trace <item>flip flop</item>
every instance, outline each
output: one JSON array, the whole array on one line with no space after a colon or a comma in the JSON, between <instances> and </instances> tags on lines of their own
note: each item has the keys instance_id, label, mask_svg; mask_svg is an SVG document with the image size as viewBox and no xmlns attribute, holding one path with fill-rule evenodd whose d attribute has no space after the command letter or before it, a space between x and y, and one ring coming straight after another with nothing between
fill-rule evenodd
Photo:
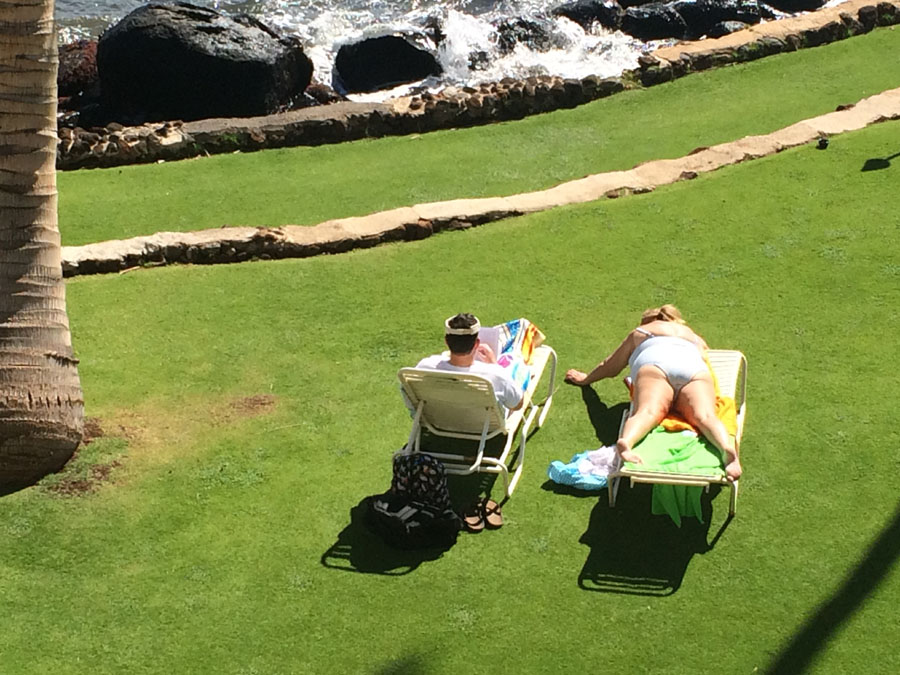
<instances>
[{"instance_id":1,"label":"flip flop","mask_svg":"<svg viewBox=\"0 0 900 675\"><path fill-rule=\"evenodd\" d=\"M465 509L462 515L463 519L463 523L467 531L471 533L477 533L482 531L485 527L485 514L483 502L479 500Z\"/></svg>"},{"instance_id":2,"label":"flip flop","mask_svg":"<svg viewBox=\"0 0 900 675\"><path fill-rule=\"evenodd\" d=\"M491 529L499 529L503 524L503 519L500 505L493 500L488 499L484 503L484 520L487 527Z\"/></svg>"}]
</instances>

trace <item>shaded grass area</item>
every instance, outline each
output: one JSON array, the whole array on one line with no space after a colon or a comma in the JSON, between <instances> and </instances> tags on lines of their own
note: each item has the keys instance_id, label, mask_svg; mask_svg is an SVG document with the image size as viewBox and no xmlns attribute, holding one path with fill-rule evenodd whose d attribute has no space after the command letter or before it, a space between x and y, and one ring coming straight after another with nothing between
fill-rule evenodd
<instances>
[{"instance_id":1,"label":"shaded grass area","mask_svg":"<svg viewBox=\"0 0 900 675\"><path fill-rule=\"evenodd\" d=\"M337 146L275 150L245 155L226 155L167 164L60 173L60 228L66 246L166 231L185 231L232 225L314 224L331 218L352 216L418 203L465 197L495 196L540 189L589 174L629 168L647 160L682 156L695 148L771 131L900 85L900 64L886 56L900 51L900 31L882 29L825 46L697 74L669 84L624 93L571 110L559 111L510 123L406 137L361 141Z\"/></svg>"},{"instance_id":2,"label":"shaded grass area","mask_svg":"<svg viewBox=\"0 0 900 675\"><path fill-rule=\"evenodd\" d=\"M891 204L900 166L862 172L867 160L897 153L900 124L891 122L833 139L828 151L801 148L635 197L562 209L415 242L323 258L202 268L176 267L69 282L69 308L89 409L108 437L128 440L101 454L122 463L103 488L78 498L60 498L43 486L7 497L0 504L0 659L6 672L436 673L501 672L764 672L780 663L810 665L812 672L896 672L900 665L891 631L900 594L896 547L879 544L895 527L900 435L893 420L898 389L893 370L900 299L899 215ZM743 447L745 470L737 518L717 537L727 512L727 492L711 498L706 523L675 527L649 515L649 492L624 487L616 510L607 509L605 496L566 495L545 485L546 465L611 439L626 395L620 382L603 382L590 391L561 387L546 426L529 442L526 471L499 531L467 536L436 561L387 551L349 519L361 497L388 488L390 453L404 442L409 423L393 381L398 368L439 347L442 319L456 311L473 310L489 323L524 314L543 327L565 367L589 367L616 345L645 306L674 301L712 346L742 349L749 357L749 412ZM605 592L592 582L612 574L625 579L625 592ZM661 594L641 587L647 578L660 580ZM247 399L271 402L248 414Z\"/></svg>"}]
</instances>

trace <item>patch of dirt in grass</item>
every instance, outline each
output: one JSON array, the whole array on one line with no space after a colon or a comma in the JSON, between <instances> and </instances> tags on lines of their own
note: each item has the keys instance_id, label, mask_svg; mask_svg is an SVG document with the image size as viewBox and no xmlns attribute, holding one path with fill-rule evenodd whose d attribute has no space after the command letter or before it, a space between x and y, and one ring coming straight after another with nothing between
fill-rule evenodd
<instances>
[{"instance_id":1,"label":"patch of dirt in grass","mask_svg":"<svg viewBox=\"0 0 900 675\"><path fill-rule=\"evenodd\" d=\"M235 415L242 417L257 417L266 414L272 410L277 402L276 396L269 394L260 394L238 399L231 402L228 407Z\"/></svg>"},{"instance_id":2,"label":"patch of dirt in grass","mask_svg":"<svg viewBox=\"0 0 900 675\"><path fill-rule=\"evenodd\" d=\"M105 484L119 481L121 475L119 471L125 464L138 469L143 465L167 464L184 455L186 449L196 447L197 441L212 429L237 424L243 420L261 417L274 411L278 401L276 396L269 394L258 394L195 405L182 405L174 409L149 404L139 409L122 409L102 417L85 418L83 442L60 472L44 480L44 487L53 494L65 497L76 497L91 494Z\"/></svg>"},{"instance_id":3,"label":"patch of dirt in grass","mask_svg":"<svg viewBox=\"0 0 900 675\"><path fill-rule=\"evenodd\" d=\"M78 496L94 492L103 484L110 481L113 470L121 466L119 459L101 460L104 453L100 453L95 457L86 458L84 450L89 445L106 437L100 418L88 417L84 421L82 444L78 447L63 469L54 476L48 478L45 485L48 490L56 495L69 497Z\"/></svg>"},{"instance_id":4,"label":"patch of dirt in grass","mask_svg":"<svg viewBox=\"0 0 900 675\"><path fill-rule=\"evenodd\" d=\"M110 481L113 470L123 466L117 459L111 462L96 464L87 467L86 471L79 471L75 476L67 477L65 467L59 481L49 484L46 489L57 495L67 497L77 497L95 492L103 484ZM77 459L77 451L70 461L71 462Z\"/></svg>"},{"instance_id":5,"label":"patch of dirt in grass","mask_svg":"<svg viewBox=\"0 0 900 675\"><path fill-rule=\"evenodd\" d=\"M86 417L84 420L84 424L82 444L88 444L98 438L101 438L105 435L99 418L91 417Z\"/></svg>"},{"instance_id":6,"label":"patch of dirt in grass","mask_svg":"<svg viewBox=\"0 0 900 675\"><path fill-rule=\"evenodd\" d=\"M278 398L271 394L255 394L236 398L197 401L175 407L149 403L139 408L122 409L101 417L85 418L83 443L63 469L46 484L47 489L59 495L75 496L88 494L97 490L106 482L127 483L128 476L119 471L127 463L130 473L141 474L142 467L173 463L197 446L211 430L238 424L243 421L272 413L278 404ZM93 443L101 438L103 442L97 446ZM103 443L109 449L100 448Z\"/></svg>"}]
</instances>

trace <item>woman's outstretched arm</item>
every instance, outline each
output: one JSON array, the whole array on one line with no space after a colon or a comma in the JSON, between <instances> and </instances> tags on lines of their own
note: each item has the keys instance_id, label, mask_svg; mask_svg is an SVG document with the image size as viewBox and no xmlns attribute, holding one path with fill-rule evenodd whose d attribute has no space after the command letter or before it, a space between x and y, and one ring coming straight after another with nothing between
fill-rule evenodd
<instances>
[{"instance_id":1,"label":"woman's outstretched arm","mask_svg":"<svg viewBox=\"0 0 900 675\"><path fill-rule=\"evenodd\" d=\"M629 359L637 344L636 332L632 331L622 342L616 350L600 363L588 374L575 369L567 370L565 382L579 386L586 386L602 379L614 377L620 373L627 365Z\"/></svg>"}]
</instances>

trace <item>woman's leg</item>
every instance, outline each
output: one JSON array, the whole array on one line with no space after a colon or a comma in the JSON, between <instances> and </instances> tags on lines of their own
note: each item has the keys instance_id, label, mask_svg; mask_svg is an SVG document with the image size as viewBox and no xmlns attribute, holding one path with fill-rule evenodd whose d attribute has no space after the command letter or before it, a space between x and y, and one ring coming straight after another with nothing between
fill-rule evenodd
<instances>
[{"instance_id":1,"label":"woman's leg","mask_svg":"<svg viewBox=\"0 0 900 675\"><path fill-rule=\"evenodd\" d=\"M737 450L724 425L715 413L715 390L711 377L704 373L697 376L681 389L675 401L675 410L689 423L696 428L721 451L726 455L726 473L729 479L736 480L742 472Z\"/></svg>"},{"instance_id":2,"label":"woman's leg","mask_svg":"<svg viewBox=\"0 0 900 675\"><path fill-rule=\"evenodd\" d=\"M674 396L674 391L662 371L655 366L645 365L639 369L635 377L633 389L634 411L625 423L622 435L616 443L617 450L626 461L641 463L641 458L632 452L632 448L663 420L671 408Z\"/></svg>"}]
</instances>

